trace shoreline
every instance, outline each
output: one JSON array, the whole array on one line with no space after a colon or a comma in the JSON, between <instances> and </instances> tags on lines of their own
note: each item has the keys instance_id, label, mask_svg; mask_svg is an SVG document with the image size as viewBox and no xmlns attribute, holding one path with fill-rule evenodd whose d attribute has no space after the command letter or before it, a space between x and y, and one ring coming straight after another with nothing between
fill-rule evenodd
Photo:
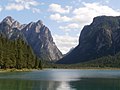
<instances>
[{"instance_id":1,"label":"shoreline","mask_svg":"<svg viewBox=\"0 0 120 90\"><path fill-rule=\"evenodd\" d=\"M29 69L25 68L21 69L17 69L13 68L14 69L0 69L0 73L5 72L29 72L35 70L41 70L39 69Z\"/></svg>"},{"instance_id":2,"label":"shoreline","mask_svg":"<svg viewBox=\"0 0 120 90\"><path fill-rule=\"evenodd\" d=\"M58 70L56 69L60 70L59 69L71 70L69 69L74 70L120 70L120 68L90 68L87 67L83 68L45 68L41 70L54 70L52 69ZM15 69L0 69L0 73L5 72L27 72L36 71L34 70L38 71L42 69L25 69L27 68L21 69L17 69L13 68Z\"/></svg>"},{"instance_id":3,"label":"shoreline","mask_svg":"<svg viewBox=\"0 0 120 90\"><path fill-rule=\"evenodd\" d=\"M87 68L44 68L43 70L56 69L56 70L59 69L57 70L62 69L66 69L70 70L68 69L75 70L120 70L120 68L89 68L85 67Z\"/></svg>"}]
</instances>

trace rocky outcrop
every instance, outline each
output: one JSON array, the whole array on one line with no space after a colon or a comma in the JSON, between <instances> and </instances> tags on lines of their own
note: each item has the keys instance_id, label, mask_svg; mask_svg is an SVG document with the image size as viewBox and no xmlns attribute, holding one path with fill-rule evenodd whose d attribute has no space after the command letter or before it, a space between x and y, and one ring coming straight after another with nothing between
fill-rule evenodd
<instances>
[{"instance_id":1,"label":"rocky outcrop","mask_svg":"<svg viewBox=\"0 0 120 90\"><path fill-rule=\"evenodd\" d=\"M0 24L0 33L1 33L6 37L9 39L16 39L20 37L26 41L32 48L35 54L44 60L50 61L59 60L61 57L62 59L62 54L55 44L51 35L51 33L49 29L43 24L41 20L40 20L36 22L32 22L28 24L21 24L17 21L12 18L12 17L9 16L4 19L3 20Z\"/></svg>"},{"instance_id":2,"label":"rocky outcrop","mask_svg":"<svg viewBox=\"0 0 120 90\"><path fill-rule=\"evenodd\" d=\"M22 25L17 21L16 21L11 17L9 16L4 19L3 20L0 24L0 33L1 33L6 37L10 39L14 39L19 37L21 35L20 30L24 28L25 26L26 25Z\"/></svg>"},{"instance_id":3,"label":"rocky outcrop","mask_svg":"<svg viewBox=\"0 0 120 90\"><path fill-rule=\"evenodd\" d=\"M79 39L79 45L73 50L72 51L72 52L67 55L57 62L60 63L67 63L65 64L74 63L78 63L87 61L95 59L101 57L109 55L114 55L120 51L120 17L118 16L119 17L105 16L98 16L100 17L96 17L92 20L94 21L89 25L85 26L82 31Z\"/></svg>"},{"instance_id":4,"label":"rocky outcrop","mask_svg":"<svg viewBox=\"0 0 120 90\"><path fill-rule=\"evenodd\" d=\"M25 26L26 27L22 29L22 31L24 35L25 36L27 41L30 46L31 44L31 46L36 54L38 55L36 56L39 56L47 60L53 61L51 60L57 60L61 58L62 56L61 52L60 52L53 41L53 38L52 38L50 30L44 25L43 25L42 21L38 20L40 21L34 22L32 22Z\"/></svg>"}]
</instances>

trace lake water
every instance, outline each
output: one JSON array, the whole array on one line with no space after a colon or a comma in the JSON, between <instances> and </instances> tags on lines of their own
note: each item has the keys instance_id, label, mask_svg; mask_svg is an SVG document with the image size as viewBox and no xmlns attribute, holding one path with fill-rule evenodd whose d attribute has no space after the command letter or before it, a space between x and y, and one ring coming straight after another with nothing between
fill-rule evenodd
<instances>
[{"instance_id":1,"label":"lake water","mask_svg":"<svg viewBox=\"0 0 120 90\"><path fill-rule=\"evenodd\" d=\"M0 73L0 90L120 90L120 70L74 70L60 69L56 69L58 70L52 69L54 70L44 70L40 71L24 72L12 72Z\"/></svg>"}]
</instances>

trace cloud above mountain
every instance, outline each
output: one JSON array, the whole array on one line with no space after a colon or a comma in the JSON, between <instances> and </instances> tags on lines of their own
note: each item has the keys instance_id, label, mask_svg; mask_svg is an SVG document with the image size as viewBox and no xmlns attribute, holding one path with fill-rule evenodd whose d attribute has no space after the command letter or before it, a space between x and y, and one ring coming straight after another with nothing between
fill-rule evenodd
<instances>
[{"instance_id":1,"label":"cloud above mountain","mask_svg":"<svg viewBox=\"0 0 120 90\"><path fill-rule=\"evenodd\" d=\"M55 12L50 15L50 19L57 22L58 23L64 23L64 26L63 24L59 26L59 29L65 32L65 33L74 32L81 32L81 31L85 24L86 25L87 25L91 23L94 17L103 15L110 16L116 16L120 15L120 11L112 9L112 8L106 5L101 4L97 2L98 3L93 2L95 3L90 3L82 2L82 4L83 6L78 7L73 9L73 8L66 13L65 12L63 16L62 9L60 13L59 10L60 9L56 9L53 11ZM78 36L76 35L77 36L72 36L68 35L70 36L59 35L55 35L54 37L58 46L63 52L68 51L69 51L70 47L73 47L77 45ZM61 7L59 4L59 8ZM64 10L63 10L64 12L66 11ZM59 42L56 41L58 40ZM67 43L68 45L65 44ZM65 41L66 39L66 43Z\"/></svg>"},{"instance_id":2,"label":"cloud above mountain","mask_svg":"<svg viewBox=\"0 0 120 90\"><path fill-rule=\"evenodd\" d=\"M9 3L3 8L6 10L15 10L19 11L26 10L31 10L34 14L35 12L38 13L40 12L40 9L35 7L41 4L40 3L34 0L10 0L12 1L9 0Z\"/></svg>"},{"instance_id":3,"label":"cloud above mountain","mask_svg":"<svg viewBox=\"0 0 120 90\"><path fill-rule=\"evenodd\" d=\"M69 13L72 7L68 6L62 7L62 6L58 4L53 3L49 5L49 11L57 13L66 14L64 13Z\"/></svg>"},{"instance_id":4,"label":"cloud above mountain","mask_svg":"<svg viewBox=\"0 0 120 90\"><path fill-rule=\"evenodd\" d=\"M64 27L64 30L68 29L76 29L76 27L80 29L85 25L86 25L92 22L93 18L97 16L105 15L110 16L116 16L120 15L120 11L115 10L108 6L100 4L101 3L88 3L82 2L83 7L82 5L82 7L75 8L70 12L68 13L70 14L62 15L61 13L57 13L58 12L55 10L53 11L56 11L56 13L55 13L50 15L50 19L53 20L57 22L66 22L70 24L65 25L65 26L60 26L61 28L59 29L63 29L63 27ZM71 24L73 27L71 28ZM71 14L71 16L68 15ZM57 10L59 11L58 8Z\"/></svg>"}]
</instances>

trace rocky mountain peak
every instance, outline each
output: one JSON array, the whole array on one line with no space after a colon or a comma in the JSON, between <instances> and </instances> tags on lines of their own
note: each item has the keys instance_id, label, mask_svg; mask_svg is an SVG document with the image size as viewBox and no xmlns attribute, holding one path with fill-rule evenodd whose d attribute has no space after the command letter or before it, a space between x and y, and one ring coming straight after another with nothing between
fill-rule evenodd
<instances>
[{"instance_id":1,"label":"rocky mountain peak","mask_svg":"<svg viewBox=\"0 0 120 90\"><path fill-rule=\"evenodd\" d=\"M14 21L14 19L10 16L6 16L8 17L4 18L2 22L13 23Z\"/></svg>"},{"instance_id":2,"label":"rocky mountain peak","mask_svg":"<svg viewBox=\"0 0 120 90\"><path fill-rule=\"evenodd\" d=\"M120 16L115 17L111 16L98 16L100 17L95 17L93 20L93 21L90 25L86 25L81 32L79 40L79 44L74 50L58 62L61 63L77 63L91 60L105 56L110 55L114 55L120 51Z\"/></svg>"},{"instance_id":3,"label":"rocky mountain peak","mask_svg":"<svg viewBox=\"0 0 120 90\"><path fill-rule=\"evenodd\" d=\"M23 25L21 25L18 21L14 20L11 16L6 16L8 17L4 18L2 22L0 23L4 26L2 27L7 26L11 28L16 28L20 30L25 26Z\"/></svg>"},{"instance_id":4,"label":"rocky mountain peak","mask_svg":"<svg viewBox=\"0 0 120 90\"><path fill-rule=\"evenodd\" d=\"M1 23L4 27L5 26L11 27L14 21L15 21L12 17L8 16L4 19L3 20Z\"/></svg>"},{"instance_id":5,"label":"rocky mountain peak","mask_svg":"<svg viewBox=\"0 0 120 90\"><path fill-rule=\"evenodd\" d=\"M44 23L40 20L39 20L35 23L42 25Z\"/></svg>"},{"instance_id":6,"label":"rocky mountain peak","mask_svg":"<svg viewBox=\"0 0 120 90\"><path fill-rule=\"evenodd\" d=\"M32 22L27 25L26 26L26 27L22 29L22 31L28 42L31 46L36 54L41 57L46 59L47 60L51 60L49 61L56 60L60 60L58 59L62 58L62 54L56 46L54 42L50 31L49 28L44 25L41 20L40 20L36 22Z\"/></svg>"},{"instance_id":7,"label":"rocky mountain peak","mask_svg":"<svg viewBox=\"0 0 120 90\"><path fill-rule=\"evenodd\" d=\"M28 24L21 24L17 21L15 20L10 16L9 16L4 19L3 20L0 24L0 33L1 33L9 39L16 39L20 37L29 44L32 48L35 54L44 60L52 61L55 60L60 60L58 59L62 58L62 54L55 44L52 37L51 33L48 27L45 26L41 20L39 20L36 22L32 22Z\"/></svg>"}]
</instances>

